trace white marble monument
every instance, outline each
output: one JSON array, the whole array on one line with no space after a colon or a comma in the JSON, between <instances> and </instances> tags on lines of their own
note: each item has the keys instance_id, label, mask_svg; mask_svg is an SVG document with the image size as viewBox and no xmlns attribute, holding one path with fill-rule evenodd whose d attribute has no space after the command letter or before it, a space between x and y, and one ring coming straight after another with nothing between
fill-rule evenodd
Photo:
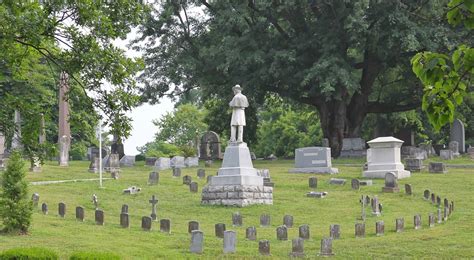
<instances>
[{"instance_id":1,"label":"white marble monument","mask_svg":"<svg viewBox=\"0 0 474 260\"><path fill-rule=\"evenodd\" d=\"M218 172L217 176L212 177L209 184L202 189L202 204L238 206L242 207L253 204L273 204L273 199L272 192L274 188L264 186L263 177L259 176L253 165L247 144L243 140L243 127L245 124L245 115L244 110L248 105L247 98L241 94L241 87L237 84L233 89L235 97L229 104L233 109L231 124L231 139L226 149L222 165Z\"/></svg>"},{"instance_id":2,"label":"white marble monument","mask_svg":"<svg viewBox=\"0 0 474 260\"><path fill-rule=\"evenodd\" d=\"M387 172L392 172L399 179L406 178L411 176L410 172L404 169L404 166L401 162L401 153L400 149L403 141L390 136L391 137L379 137L368 142L367 142L371 148L367 150L367 170L363 172L363 177L372 178L377 178L384 179Z\"/></svg>"}]
</instances>

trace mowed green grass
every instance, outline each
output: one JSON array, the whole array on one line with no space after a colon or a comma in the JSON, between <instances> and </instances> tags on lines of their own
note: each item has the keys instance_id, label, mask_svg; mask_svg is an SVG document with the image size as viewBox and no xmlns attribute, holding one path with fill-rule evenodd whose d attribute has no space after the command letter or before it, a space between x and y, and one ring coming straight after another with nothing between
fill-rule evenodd
<instances>
[{"instance_id":1,"label":"mowed green grass","mask_svg":"<svg viewBox=\"0 0 474 260\"><path fill-rule=\"evenodd\" d=\"M256 161L254 167L270 169L272 180L275 184L273 205L255 205L243 208L216 206L204 206L200 204L200 193L190 193L188 186L182 184L182 178L173 178L170 170L160 172L160 183L155 186L147 186L148 175L152 168L140 165L130 168L122 168L120 179L104 181L104 188L100 189L97 182L78 182L29 187L30 194L36 192L40 194L40 204L45 201L49 207L49 215L42 215L40 207L35 210L29 235L0 235L0 249L39 246L54 249L64 260L75 251L103 251L116 253L125 259L250 258L260 257L258 251L258 239L269 239L272 258L287 258L291 250L291 239L298 237L298 226L306 224L310 225L311 239L304 243L306 258L318 258L321 237L328 237L330 224L341 224L341 239L333 241L334 258L346 259L383 258L474 258L474 169L449 169L449 174L414 173L411 178L400 180L401 193L381 193L384 180L374 180L374 186L362 187L360 191L351 190L350 178L361 178L362 167L347 167L337 163L351 163L351 160L333 161L340 173L334 176L318 175L318 191L328 191L328 196L323 199L309 198L305 196L308 191L308 179L312 174L291 174L287 172L294 164L290 160ZM49 162L40 174L28 173L28 181L82 178L93 178L98 176L87 172L89 162L72 162L70 167L64 168L57 166L55 162ZM436 207L423 199L422 193L426 189L455 202L455 211L446 223L438 224L433 228L428 228L428 213L436 213ZM354 238L354 226L361 211L359 199L362 194L372 196L377 195L383 205L383 215L375 218L369 213L366 222L366 238ZM141 217L151 214L150 198L154 193L158 198L158 218L169 218L171 222L171 235L159 232L159 222L154 222L152 232L141 231ZM237 234L237 253L228 255L222 253L223 240L214 236L215 223L225 223L228 230L235 230ZM202 255L189 254L190 235L186 232L189 220L198 220L204 235L204 251ZM289 241L277 241L276 236L276 227L281 225L285 214L294 215L294 226L288 230ZM97 194L100 208L105 211L105 226L96 226L94 220L94 208L91 199L92 194ZM128 204L131 224L129 230L119 227L119 214L123 203ZM206 183L205 179L196 179L197 168L184 168L181 176L190 175L199 185L199 192ZM245 240L245 229L249 226L257 226L257 241ZM375 237L375 223L378 219L385 221L385 236ZM86 210L86 221L78 222L75 218L75 206L83 206ZM243 216L243 227L232 227L232 213L239 211ZM400 217L405 218L405 232L394 233L395 219ZM271 227L259 227L259 216L264 213L271 215ZM122 190L132 185L141 187L142 191L136 195L123 195ZM413 230L413 217L416 213L422 215L422 230ZM345 186L328 185L330 177L344 178L348 180ZM61 201L67 203L67 213L64 219L57 216L58 205ZM414 196L404 195L404 183L412 184ZM206 168L206 175L215 174L221 163L216 162L212 168ZM364 161L355 159L352 163L359 163ZM463 161L474 163L463 157Z\"/></svg>"}]
</instances>

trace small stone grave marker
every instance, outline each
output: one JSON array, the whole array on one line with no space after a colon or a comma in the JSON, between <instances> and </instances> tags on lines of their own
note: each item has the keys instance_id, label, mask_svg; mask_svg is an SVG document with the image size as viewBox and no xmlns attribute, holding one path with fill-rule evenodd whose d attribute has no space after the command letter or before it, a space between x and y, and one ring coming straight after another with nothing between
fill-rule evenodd
<instances>
[{"instance_id":1,"label":"small stone grave marker","mask_svg":"<svg viewBox=\"0 0 474 260\"><path fill-rule=\"evenodd\" d=\"M373 180L359 180L360 187L361 186L372 186L373 184Z\"/></svg>"},{"instance_id":2,"label":"small stone grave marker","mask_svg":"<svg viewBox=\"0 0 474 260\"><path fill-rule=\"evenodd\" d=\"M96 225L104 225L104 211L99 209L98 209L96 210L95 211L95 219Z\"/></svg>"},{"instance_id":3,"label":"small stone grave marker","mask_svg":"<svg viewBox=\"0 0 474 260\"><path fill-rule=\"evenodd\" d=\"M262 214L260 217L260 226L262 227L266 227L270 226L270 223L271 219L270 215L266 214Z\"/></svg>"},{"instance_id":4,"label":"small stone grave marker","mask_svg":"<svg viewBox=\"0 0 474 260\"><path fill-rule=\"evenodd\" d=\"M224 231L226 231L226 225L223 223L219 223L215 224L215 236L221 238L225 237L224 236Z\"/></svg>"},{"instance_id":5,"label":"small stone grave marker","mask_svg":"<svg viewBox=\"0 0 474 260\"><path fill-rule=\"evenodd\" d=\"M252 226L253 227L248 227L246 230L246 239L251 240L256 240L257 232L256 227Z\"/></svg>"},{"instance_id":6,"label":"small stone grave marker","mask_svg":"<svg viewBox=\"0 0 474 260\"><path fill-rule=\"evenodd\" d=\"M444 163L440 162L430 162L429 165L429 173L447 173L446 167L445 167Z\"/></svg>"},{"instance_id":7,"label":"small stone grave marker","mask_svg":"<svg viewBox=\"0 0 474 260\"><path fill-rule=\"evenodd\" d=\"M123 190L123 194L127 194L131 195L132 194L136 194L141 191L141 188L139 188L134 186L130 186L132 187L128 187L128 188Z\"/></svg>"},{"instance_id":8,"label":"small stone grave marker","mask_svg":"<svg viewBox=\"0 0 474 260\"><path fill-rule=\"evenodd\" d=\"M429 200L431 192L430 190L426 189L423 194L424 194L424 198L425 200Z\"/></svg>"},{"instance_id":9,"label":"small stone grave marker","mask_svg":"<svg viewBox=\"0 0 474 260\"><path fill-rule=\"evenodd\" d=\"M405 194L408 195L412 195L412 188L411 184L405 184Z\"/></svg>"},{"instance_id":10,"label":"small stone grave marker","mask_svg":"<svg viewBox=\"0 0 474 260\"><path fill-rule=\"evenodd\" d=\"M176 178L181 176L181 168L173 168L173 177L177 177Z\"/></svg>"},{"instance_id":11,"label":"small stone grave marker","mask_svg":"<svg viewBox=\"0 0 474 260\"><path fill-rule=\"evenodd\" d=\"M329 180L329 184L338 185L345 185L346 181L345 179L332 178Z\"/></svg>"},{"instance_id":12,"label":"small stone grave marker","mask_svg":"<svg viewBox=\"0 0 474 260\"><path fill-rule=\"evenodd\" d=\"M421 229L421 216L418 214L414 216L414 229Z\"/></svg>"},{"instance_id":13,"label":"small stone grave marker","mask_svg":"<svg viewBox=\"0 0 474 260\"><path fill-rule=\"evenodd\" d=\"M236 241L237 243L236 232L234 231L224 231L223 248L223 252L226 253L235 253L236 251Z\"/></svg>"},{"instance_id":14,"label":"small stone grave marker","mask_svg":"<svg viewBox=\"0 0 474 260\"><path fill-rule=\"evenodd\" d=\"M384 221L377 221L376 224L376 236L380 236L384 235Z\"/></svg>"},{"instance_id":15,"label":"small stone grave marker","mask_svg":"<svg viewBox=\"0 0 474 260\"><path fill-rule=\"evenodd\" d=\"M66 204L62 202L61 201L58 205L58 215L63 218L65 217L66 211Z\"/></svg>"},{"instance_id":16,"label":"small stone grave marker","mask_svg":"<svg viewBox=\"0 0 474 260\"><path fill-rule=\"evenodd\" d=\"M283 225L284 225L288 228L292 228L293 226L293 216L289 215L285 215L283 219Z\"/></svg>"},{"instance_id":17,"label":"small stone grave marker","mask_svg":"<svg viewBox=\"0 0 474 260\"><path fill-rule=\"evenodd\" d=\"M429 227L434 227L435 225L435 217L433 213L430 213L428 217Z\"/></svg>"},{"instance_id":18,"label":"small stone grave marker","mask_svg":"<svg viewBox=\"0 0 474 260\"><path fill-rule=\"evenodd\" d=\"M437 211L437 223L442 223L442 213L441 208L438 208Z\"/></svg>"},{"instance_id":19,"label":"small stone grave marker","mask_svg":"<svg viewBox=\"0 0 474 260\"><path fill-rule=\"evenodd\" d=\"M446 197L443 201L444 207L449 207L450 206L449 203L448 199Z\"/></svg>"},{"instance_id":20,"label":"small stone grave marker","mask_svg":"<svg viewBox=\"0 0 474 260\"><path fill-rule=\"evenodd\" d=\"M194 230L199 230L199 222L195 221L189 221L188 224L188 233L190 233Z\"/></svg>"},{"instance_id":21,"label":"small stone grave marker","mask_svg":"<svg viewBox=\"0 0 474 260\"><path fill-rule=\"evenodd\" d=\"M383 192L393 193L395 192L399 192L397 177L393 172L389 172L385 174L385 185L382 189Z\"/></svg>"},{"instance_id":22,"label":"small stone grave marker","mask_svg":"<svg viewBox=\"0 0 474 260\"><path fill-rule=\"evenodd\" d=\"M142 220L141 226L142 230L147 231L151 231L152 227L152 218L148 216L144 216L143 215Z\"/></svg>"},{"instance_id":23,"label":"small stone grave marker","mask_svg":"<svg viewBox=\"0 0 474 260\"><path fill-rule=\"evenodd\" d=\"M379 201L378 197L375 196L372 201L372 215L379 216L381 215L381 210Z\"/></svg>"},{"instance_id":24,"label":"small stone grave marker","mask_svg":"<svg viewBox=\"0 0 474 260\"><path fill-rule=\"evenodd\" d=\"M159 173L157 172L151 172L149 175L148 184L150 185L154 185L158 184L159 180Z\"/></svg>"},{"instance_id":25,"label":"small stone grave marker","mask_svg":"<svg viewBox=\"0 0 474 260\"><path fill-rule=\"evenodd\" d=\"M332 250L332 239L330 238L323 238L321 241L321 247L319 255L322 256L330 256L334 255L333 251Z\"/></svg>"},{"instance_id":26,"label":"small stone grave marker","mask_svg":"<svg viewBox=\"0 0 474 260\"><path fill-rule=\"evenodd\" d=\"M277 227L276 231L277 235L277 239L280 240L288 240L288 236L287 227L284 225Z\"/></svg>"},{"instance_id":27,"label":"small stone grave marker","mask_svg":"<svg viewBox=\"0 0 474 260\"><path fill-rule=\"evenodd\" d=\"M235 226L242 226L243 222L242 221L242 217L240 213L241 212L237 212L232 214L232 225Z\"/></svg>"},{"instance_id":28,"label":"small stone grave marker","mask_svg":"<svg viewBox=\"0 0 474 260\"><path fill-rule=\"evenodd\" d=\"M309 185L309 187L312 188L316 189L317 187L317 177L311 177L308 179Z\"/></svg>"},{"instance_id":29,"label":"small stone grave marker","mask_svg":"<svg viewBox=\"0 0 474 260\"><path fill-rule=\"evenodd\" d=\"M449 210L449 208L447 207L445 207L443 213L443 220L446 221L448 220Z\"/></svg>"},{"instance_id":30,"label":"small stone grave marker","mask_svg":"<svg viewBox=\"0 0 474 260\"><path fill-rule=\"evenodd\" d=\"M38 193L33 193L32 195L32 199L33 207L36 208L38 207L39 199L40 197Z\"/></svg>"},{"instance_id":31,"label":"small stone grave marker","mask_svg":"<svg viewBox=\"0 0 474 260\"><path fill-rule=\"evenodd\" d=\"M43 214L46 214L44 215L48 214L48 207L46 203L42 203L42 208L41 206Z\"/></svg>"},{"instance_id":32,"label":"small stone grave marker","mask_svg":"<svg viewBox=\"0 0 474 260\"><path fill-rule=\"evenodd\" d=\"M76 208L76 220L83 222L84 220L85 215L84 212L84 208L80 206L79 206L77 207Z\"/></svg>"},{"instance_id":33,"label":"small stone grave marker","mask_svg":"<svg viewBox=\"0 0 474 260\"><path fill-rule=\"evenodd\" d=\"M452 150L440 150L440 158L444 160L450 160L454 159L454 154Z\"/></svg>"},{"instance_id":34,"label":"small stone grave marker","mask_svg":"<svg viewBox=\"0 0 474 260\"><path fill-rule=\"evenodd\" d=\"M191 239L190 252L193 253L201 254L203 251L203 243L204 241L203 232L199 230L193 230L191 234Z\"/></svg>"},{"instance_id":35,"label":"small stone grave marker","mask_svg":"<svg viewBox=\"0 0 474 260\"><path fill-rule=\"evenodd\" d=\"M129 228L129 223L130 225L129 218L129 214L125 212L122 212L120 215L120 226L123 228Z\"/></svg>"},{"instance_id":36,"label":"small stone grave marker","mask_svg":"<svg viewBox=\"0 0 474 260\"><path fill-rule=\"evenodd\" d=\"M325 198L328 193L326 192L318 192L312 191L306 194L308 196L306 197L319 198Z\"/></svg>"},{"instance_id":37,"label":"small stone grave marker","mask_svg":"<svg viewBox=\"0 0 474 260\"><path fill-rule=\"evenodd\" d=\"M396 232L398 233L403 232L404 228L404 218L397 218L396 221Z\"/></svg>"},{"instance_id":38,"label":"small stone grave marker","mask_svg":"<svg viewBox=\"0 0 474 260\"><path fill-rule=\"evenodd\" d=\"M433 193L431 193L431 203L434 204L436 203L436 195Z\"/></svg>"},{"instance_id":39,"label":"small stone grave marker","mask_svg":"<svg viewBox=\"0 0 474 260\"><path fill-rule=\"evenodd\" d=\"M156 207L156 206L158 202L158 198L157 200L155 195L152 195L152 197L149 201L152 205L152 211L151 216L150 214L152 220L157 220Z\"/></svg>"},{"instance_id":40,"label":"small stone grave marker","mask_svg":"<svg viewBox=\"0 0 474 260\"><path fill-rule=\"evenodd\" d=\"M361 237L365 237L365 223L356 223L355 226L355 237L357 238Z\"/></svg>"},{"instance_id":41,"label":"small stone grave marker","mask_svg":"<svg viewBox=\"0 0 474 260\"><path fill-rule=\"evenodd\" d=\"M195 193L199 192L198 191L198 183L196 182L191 182L189 186L190 192Z\"/></svg>"},{"instance_id":42,"label":"small stone grave marker","mask_svg":"<svg viewBox=\"0 0 474 260\"><path fill-rule=\"evenodd\" d=\"M340 237L340 225L338 224L331 224L330 227L330 238L335 239L339 239Z\"/></svg>"},{"instance_id":43,"label":"small stone grave marker","mask_svg":"<svg viewBox=\"0 0 474 260\"><path fill-rule=\"evenodd\" d=\"M436 203L439 208L441 205L441 200L440 196L436 196Z\"/></svg>"},{"instance_id":44,"label":"small stone grave marker","mask_svg":"<svg viewBox=\"0 0 474 260\"><path fill-rule=\"evenodd\" d=\"M160 222L160 231L166 233L170 234L170 225L171 227L170 219L161 219Z\"/></svg>"},{"instance_id":45,"label":"small stone grave marker","mask_svg":"<svg viewBox=\"0 0 474 260\"><path fill-rule=\"evenodd\" d=\"M292 251L289 255L292 257L302 257L305 255L304 252L304 239L300 238L294 238L296 239L292 239Z\"/></svg>"},{"instance_id":46,"label":"small stone grave marker","mask_svg":"<svg viewBox=\"0 0 474 260\"><path fill-rule=\"evenodd\" d=\"M212 167L213 161L211 160L206 160L205 163L205 167Z\"/></svg>"},{"instance_id":47,"label":"small stone grave marker","mask_svg":"<svg viewBox=\"0 0 474 260\"><path fill-rule=\"evenodd\" d=\"M412 158L408 158L406 159L405 160L405 169L411 172L420 172L423 168L423 160L421 159Z\"/></svg>"},{"instance_id":48,"label":"small stone grave marker","mask_svg":"<svg viewBox=\"0 0 474 260\"><path fill-rule=\"evenodd\" d=\"M210 183L213 176L214 175L208 175L206 181L208 183Z\"/></svg>"},{"instance_id":49,"label":"small stone grave marker","mask_svg":"<svg viewBox=\"0 0 474 260\"><path fill-rule=\"evenodd\" d=\"M128 213L129 206L127 204L123 204L121 209L121 213Z\"/></svg>"},{"instance_id":50,"label":"small stone grave marker","mask_svg":"<svg viewBox=\"0 0 474 260\"><path fill-rule=\"evenodd\" d=\"M198 169L197 173L197 177L200 179L203 179L205 176L205 169Z\"/></svg>"},{"instance_id":51,"label":"small stone grave marker","mask_svg":"<svg viewBox=\"0 0 474 260\"><path fill-rule=\"evenodd\" d=\"M306 240L310 239L310 229L309 225L305 224L299 227L299 237Z\"/></svg>"},{"instance_id":52,"label":"small stone grave marker","mask_svg":"<svg viewBox=\"0 0 474 260\"><path fill-rule=\"evenodd\" d=\"M360 188L360 183L358 179L352 179L351 182L351 188L354 190L359 190Z\"/></svg>"},{"instance_id":53,"label":"small stone grave marker","mask_svg":"<svg viewBox=\"0 0 474 260\"><path fill-rule=\"evenodd\" d=\"M184 176L183 177L183 184L187 185L191 185L190 184L192 181L191 176L186 175Z\"/></svg>"},{"instance_id":54,"label":"small stone grave marker","mask_svg":"<svg viewBox=\"0 0 474 260\"><path fill-rule=\"evenodd\" d=\"M92 197L92 201L94 205L94 207L97 211L98 207L98 198L96 194L93 194Z\"/></svg>"},{"instance_id":55,"label":"small stone grave marker","mask_svg":"<svg viewBox=\"0 0 474 260\"><path fill-rule=\"evenodd\" d=\"M270 255L270 244L269 240L260 240L259 243L259 253L262 255Z\"/></svg>"}]
</instances>

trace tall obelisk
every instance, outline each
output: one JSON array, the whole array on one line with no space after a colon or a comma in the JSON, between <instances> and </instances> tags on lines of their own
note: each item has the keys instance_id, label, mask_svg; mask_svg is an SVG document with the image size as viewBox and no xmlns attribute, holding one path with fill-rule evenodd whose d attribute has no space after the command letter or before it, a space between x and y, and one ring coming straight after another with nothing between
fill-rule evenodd
<instances>
[{"instance_id":1,"label":"tall obelisk","mask_svg":"<svg viewBox=\"0 0 474 260\"><path fill-rule=\"evenodd\" d=\"M70 126L69 121L70 116L69 111L69 104L67 95L69 90L68 79L68 75L65 71L60 74L59 93L59 123L58 134L59 156L59 166L68 166L69 156L69 152L71 140Z\"/></svg>"}]
</instances>

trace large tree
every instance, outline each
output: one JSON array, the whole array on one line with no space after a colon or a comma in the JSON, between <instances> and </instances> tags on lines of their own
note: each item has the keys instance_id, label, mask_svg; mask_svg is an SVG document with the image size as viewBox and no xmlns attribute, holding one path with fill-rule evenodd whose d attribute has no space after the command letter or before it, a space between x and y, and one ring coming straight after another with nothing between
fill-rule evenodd
<instances>
[{"instance_id":1,"label":"large tree","mask_svg":"<svg viewBox=\"0 0 474 260\"><path fill-rule=\"evenodd\" d=\"M144 99L152 101L164 95L179 94L193 88L202 87L205 98L218 96L228 99L231 94L230 87L237 83L242 85L250 99L261 104L266 92L274 92L299 102L311 105L317 109L324 136L329 139L334 156L338 156L342 147L342 138L360 136L361 124L368 113L386 113L410 110L420 106L421 86L410 70L410 58L419 51L444 49L455 41L456 37L447 37L452 32L440 17L447 1L344 0L248 1L166 1L149 16L141 31L143 36L137 41L147 41L144 46L146 67L144 75Z\"/></svg>"}]
</instances>

